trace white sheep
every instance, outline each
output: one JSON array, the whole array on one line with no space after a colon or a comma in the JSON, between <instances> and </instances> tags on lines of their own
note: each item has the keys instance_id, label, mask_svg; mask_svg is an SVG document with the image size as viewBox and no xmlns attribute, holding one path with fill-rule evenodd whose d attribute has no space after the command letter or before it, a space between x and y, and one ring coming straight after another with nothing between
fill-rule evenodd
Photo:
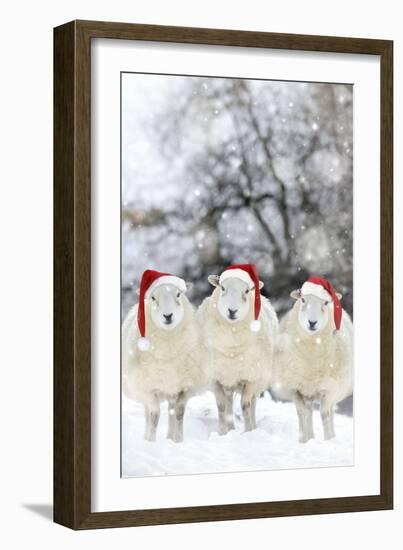
<instances>
[{"instance_id":1,"label":"white sheep","mask_svg":"<svg viewBox=\"0 0 403 550\"><path fill-rule=\"evenodd\" d=\"M183 441L183 421L187 400L203 387L205 376L201 368L201 358L199 333L194 309L185 295L188 285L181 279L171 276L160 276L145 290L140 288L140 304L134 306L129 312L122 326L122 355L123 389L127 396L144 404L146 422L145 439L155 441L160 412L160 402L167 400L169 413L167 437L177 442ZM147 339L144 338L145 327L144 323L147 327ZM140 321L141 315L145 323ZM138 311L141 307L140 317Z\"/></svg>"},{"instance_id":2,"label":"white sheep","mask_svg":"<svg viewBox=\"0 0 403 550\"><path fill-rule=\"evenodd\" d=\"M335 291L329 282L318 277L311 277L300 289L292 291L290 295L297 301L280 322L280 332L276 348L273 376L273 391L279 397L292 400L295 404L298 416L300 436L300 441L305 442L314 437L312 418L313 403L319 400L325 440L335 437L334 422L334 406L353 392L353 326L349 315L340 306L341 295Z\"/></svg>"},{"instance_id":3,"label":"white sheep","mask_svg":"<svg viewBox=\"0 0 403 550\"><path fill-rule=\"evenodd\" d=\"M219 275L210 275L208 279L211 284L216 287L211 296L205 299L199 308L198 313L209 376L217 402L219 421L218 431L220 435L226 434L230 429L234 429L233 412L233 398L235 392L240 392L245 431L256 428L256 396L270 385L274 347L274 341L278 328L277 316L269 301L259 294L263 284L258 278L255 267L248 264L238 267L232 266Z\"/></svg>"}]
</instances>

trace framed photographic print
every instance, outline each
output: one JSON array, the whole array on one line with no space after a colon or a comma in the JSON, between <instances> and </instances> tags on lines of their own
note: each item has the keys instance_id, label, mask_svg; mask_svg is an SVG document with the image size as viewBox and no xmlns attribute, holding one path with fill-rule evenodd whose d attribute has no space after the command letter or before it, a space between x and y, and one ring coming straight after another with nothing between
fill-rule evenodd
<instances>
[{"instance_id":1,"label":"framed photographic print","mask_svg":"<svg viewBox=\"0 0 403 550\"><path fill-rule=\"evenodd\" d=\"M392 243L393 125L393 42L380 40L81 21L74 21L56 28L54 35L54 320L54 521L74 529L114 527L388 509L393 507L393 268Z\"/></svg>"}]
</instances>

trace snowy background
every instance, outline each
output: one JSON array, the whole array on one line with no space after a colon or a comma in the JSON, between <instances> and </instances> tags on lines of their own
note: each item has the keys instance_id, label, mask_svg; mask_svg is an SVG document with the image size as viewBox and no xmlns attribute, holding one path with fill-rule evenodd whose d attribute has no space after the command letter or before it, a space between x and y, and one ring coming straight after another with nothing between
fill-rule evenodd
<instances>
[{"instance_id":1,"label":"snowy background","mask_svg":"<svg viewBox=\"0 0 403 550\"><path fill-rule=\"evenodd\" d=\"M263 292L270 296L280 315L290 306L289 293L313 273L328 278L343 295L343 305L352 315L352 239L353 215L352 86L325 84L132 74L123 74L122 82L122 316L136 299L134 291L138 286L143 270L149 268L172 272L195 283L190 299L197 305L210 291L207 274L218 273L230 263L255 263L265 284Z\"/></svg>"},{"instance_id":2,"label":"snowy background","mask_svg":"<svg viewBox=\"0 0 403 550\"><path fill-rule=\"evenodd\" d=\"M137 300L136 291L143 271L148 268L171 272L195 283L189 297L196 306L212 291L206 277L233 263L255 263L265 284L262 293L270 297L280 317L292 304L288 293L314 274L328 278L343 295L343 306L352 316L353 298L353 88L349 85L134 74L122 74L122 317ZM142 407L123 398L122 410L122 472L124 476L154 475L347 465L353 463L353 435L352 398L342 403L336 416L336 441L323 442L318 412L315 416L317 439L305 445L297 444L297 415L292 404L275 402L267 392L258 402L259 429L247 434L242 433L242 423L238 421L237 430L223 437L217 435L216 409L211 394L191 399L185 417L185 443L178 445L165 440L166 410L162 410L157 444L143 441L144 423Z\"/></svg>"}]
</instances>

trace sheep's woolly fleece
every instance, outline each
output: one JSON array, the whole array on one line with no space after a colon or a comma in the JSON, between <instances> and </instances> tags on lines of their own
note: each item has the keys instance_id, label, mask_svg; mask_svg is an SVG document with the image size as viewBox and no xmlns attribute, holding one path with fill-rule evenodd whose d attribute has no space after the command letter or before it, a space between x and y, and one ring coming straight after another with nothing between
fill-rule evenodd
<instances>
[{"instance_id":1,"label":"sheep's woolly fleece","mask_svg":"<svg viewBox=\"0 0 403 550\"><path fill-rule=\"evenodd\" d=\"M240 382L249 382L257 393L267 388L271 380L272 362L274 351L274 342L278 328L277 317L270 303L267 299L262 298L262 306L260 315L261 327L257 333L250 330L250 324L253 319L253 311L252 302L254 295L250 293L251 306L245 319L234 324L227 322L219 313L217 305L220 289L216 288L210 297L206 298L201 305L197 314L202 333L205 361L209 379L218 381L225 386L231 388L236 388Z\"/></svg>"},{"instance_id":2,"label":"sheep's woolly fleece","mask_svg":"<svg viewBox=\"0 0 403 550\"><path fill-rule=\"evenodd\" d=\"M126 395L130 398L145 403L150 394L157 391L162 398L175 395L182 391L188 392L190 396L203 388L206 382L202 368L199 336L194 309L187 298L183 295L184 317L181 323L171 331L165 331L157 328L153 322L149 310L149 303L145 307L146 322L151 345L149 351L143 352L137 348L137 340L140 336L137 324L137 304L131 309L123 324L122 331L122 354L123 388Z\"/></svg>"},{"instance_id":3,"label":"sheep's woolly fleece","mask_svg":"<svg viewBox=\"0 0 403 550\"><path fill-rule=\"evenodd\" d=\"M290 390L299 391L302 395L315 398L322 394L326 394L330 404L337 403L352 393L353 331L353 325L347 313L343 310L340 329L335 332L333 323L329 321L325 328L318 333L309 334L302 329L298 321L298 314L301 302L297 300L293 307L280 322L280 333L277 344L273 377L273 387L277 395L287 399ZM329 305L329 318L333 317L333 306Z\"/></svg>"}]
</instances>

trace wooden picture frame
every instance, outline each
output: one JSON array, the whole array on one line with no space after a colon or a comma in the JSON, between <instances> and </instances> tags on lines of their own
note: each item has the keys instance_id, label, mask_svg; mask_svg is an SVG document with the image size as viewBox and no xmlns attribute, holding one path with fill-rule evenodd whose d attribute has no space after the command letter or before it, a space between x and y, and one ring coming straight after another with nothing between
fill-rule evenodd
<instances>
[{"instance_id":1,"label":"wooden picture frame","mask_svg":"<svg viewBox=\"0 0 403 550\"><path fill-rule=\"evenodd\" d=\"M73 21L54 29L54 344L54 521L74 529L103 528L193 522L391 509L393 505L393 239L392 231L393 175L393 42L384 40L284 34L84 21ZM381 74L381 269L381 422L380 491L377 495L274 502L204 506L162 509L92 513L90 504L91 456L91 387L90 367L91 353L91 225L90 122L91 40L95 38L104 38L277 49L360 54L380 56Z\"/></svg>"}]
</instances>

